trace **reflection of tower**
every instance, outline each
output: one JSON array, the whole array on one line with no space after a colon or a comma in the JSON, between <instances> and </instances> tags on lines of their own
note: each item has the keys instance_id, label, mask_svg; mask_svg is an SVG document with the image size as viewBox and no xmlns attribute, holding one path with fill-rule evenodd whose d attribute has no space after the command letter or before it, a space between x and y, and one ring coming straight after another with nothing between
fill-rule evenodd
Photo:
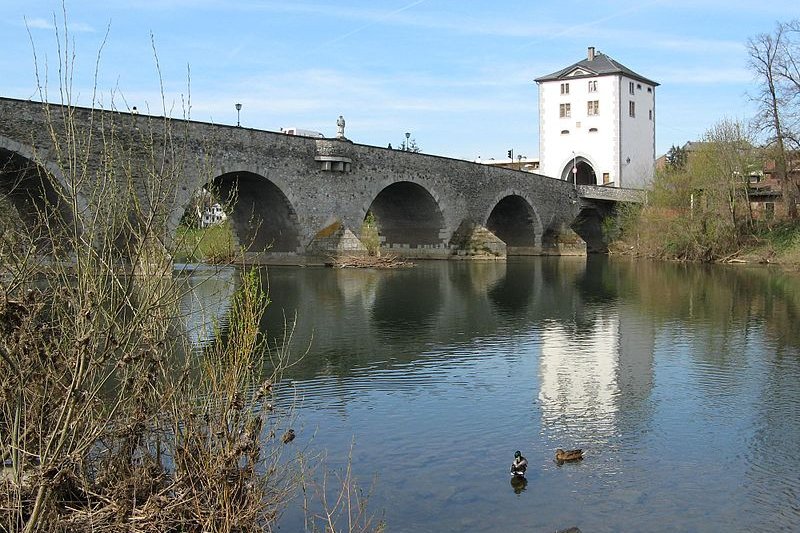
<instances>
[{"instance_id":1,"label":"reflection of tower","mask_svg":"<svg viewBox=\"0 0 800 533\"><path fill-rule=\"evenodd\" d=\"M544 329L540 363L541 386L540 399L543 419L547 422L558 422L559 427L571 426L585 433L583 440L609 435L652 391L654 332L651 321L637 310L623 305L610 311L597 309L595 313L588 312L587 320L592 325L589 331L573 329L557 322ZM641 420L640 416L632 415L635 422Z\"/></svg>"},{"instance_id":2,"label":"reflection of tower","mask_svg":"<svg viewBox=\"0 0 800 533\"><path fill-rule=\"evenodd\" d=\"M615 399L618 394L617 374L618 332L618 320L616 312L603 317L598 313L592 331L579 333L561 324L551 324L544 328L540 362L541 377L540 398L542 413L545 419L553 420L561 417L580 418L584 423L591 420L607 422L614 418L617 408Z\"/></svg>"},{"instance_id":3,"label":"reflection of tower","mask_svg":"<svg viewBox=\"0 0 800 533\"><path fill-rule=\"evenodd\" d=\"M617 382L621 393L619 399L620 407L628 408L638 404L649 396L653 386L653 358L655 339L654 326L650 317L637 308L621 305L619 309L619 353Z\"/></svg>"}]
</instances>

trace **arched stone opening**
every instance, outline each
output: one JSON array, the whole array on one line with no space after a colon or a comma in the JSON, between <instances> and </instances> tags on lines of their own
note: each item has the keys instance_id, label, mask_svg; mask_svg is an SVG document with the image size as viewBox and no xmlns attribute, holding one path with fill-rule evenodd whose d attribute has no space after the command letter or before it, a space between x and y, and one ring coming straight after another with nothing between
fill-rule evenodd
<instances>
[{"instance_id":1,"label":"arched stone opening","mask_svg":"<svg viewBox=\"0 0 800 533\"><path fill-rule=\"evenodd\" d=\"M299 252L300 242L298 217L288 198L279 187L265 177L251 172L242 171L225 173L217 177L206 187L216 198L228 217L239 245L244 247L249 252Z\"/></svg>"},{"instance_id":2,"label":"arched stone opening","mask_svg":"<svg viewBox=\"0 0 800 533\"><path fill-rule=\"evenodd\" d=\"M489 215L486 226L489 230L506 244L507 250L507 255L519 255L528 252L537 245L536 240L536 218L532 207L523 197L516 195L509 195L500 200Z\"/></svg>"},{"instance_id":3,"label":"arched stone opening","mask_svg":"<svg viewBox=\"0 0 800 533\"><path fill-rule=\"evenodd\" d=\"M592 165L586 158L580 157L576 157L575 159L571 159L562 171L562 179L566 181L572 182L578 185L596 185L597 183L596 173ZM573 164L577 172L573 174Z\"/></svg>"},{"instance_id":4,"label":"arched stone opening","mask_svg":"<svg viewBox=\"0 0 800 533\"><path fill-rule=\"evenodd\" d=\"M439 248L445 244L441 234L445 228L444 218L434 197L421 185L405 181L395 183L386 187L378 194L369 207L366 217L373 216L379 232L381 245L388 248Z\"/></svg>"},{"instance_id":5,"label":"arched stone opening","mask_svg":"<svg viewBox=\"0 0 800 533\"><path fill-rule=\"evenodd\" d=\"M594 206L582 208L570 227L585 241L587 253L608 253L608 236L604 228L604 222L607 217L614 216L615 209L613 203L597 201Z\"/></svg>"},{"instance_id":6,"label":"arched stone opening","mask_svg":"<svg viewBox=\"0 0 800 533\"><path fill-rule=\"evenodd\" d=\"M75 226L71 207L65 204L57 189L60 185L56 181L44 168L33 161L11 150L0 147L0 224L23 230L40 253L50 253L57 252L56 248L70 242L62 237Z\"/></svg>"}]
</instances>

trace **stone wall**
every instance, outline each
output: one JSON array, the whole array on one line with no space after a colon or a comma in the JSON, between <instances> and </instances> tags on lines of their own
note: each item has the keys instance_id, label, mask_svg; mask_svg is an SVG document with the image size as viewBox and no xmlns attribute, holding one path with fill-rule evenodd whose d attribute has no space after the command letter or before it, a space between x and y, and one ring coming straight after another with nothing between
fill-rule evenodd
<instances>
[{"instance_id":1,"label":"stone wall","mask_svg":"<svg viewBox=\"0 0 800 533\"><path fill-rule=\"evenodd\" d=\"M153 204L154 190L171 194L165 214L165 233L174 231L195 190L213 183L221 195L237 198L232 217L240 242L257 243L260 250L284 254L319 254L358 250L357 237L368 210L385 214L379 224L394 241L386 244L401 255L429 257L464 255L463 242L475 242L458 236L456 230L466 224L494 253L503 249L484 231L500 201L512 195L519 199L502 205L526 205L525 213L495 214L497 220L524 218L534 236L526 254L559 250L554 238L569 229L582 207L575 189L569 183L534 174L447 158L352 143L345 139L316 139L239 127L73 108L74 120L86 131L107 133L113 123L115 157L131 159L129 177L143 206ZM0 98L0 150L38 160L52 173L59 174L47 129L48 123L41 103ZM95 180L103 179L106 147L99 144L91 148ZM155 177L147 172L154 166L162 169ZM334 224L338 231L320 238ZM122 188L125 174L114 175ZM51 106L56 115L63 108Z\"/></svg>"}]
</instances>

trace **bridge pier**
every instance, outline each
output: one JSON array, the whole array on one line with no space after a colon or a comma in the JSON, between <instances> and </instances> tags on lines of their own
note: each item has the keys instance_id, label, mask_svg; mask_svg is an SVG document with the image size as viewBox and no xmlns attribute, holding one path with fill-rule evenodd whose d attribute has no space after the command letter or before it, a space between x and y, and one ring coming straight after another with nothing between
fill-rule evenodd
<instances>
[{"instance_id":1,"label":"bridge pier","mask_svg":"<svg viewBox=\"0 0 800 533\"><path fill-rule=\"evenodd\" d=\"M614 204L609 202L592 201L594 202L584 204L571 226L586 244L586 253L595 253L604 254L608 253L609 237L605 227L608 220L616 215L616 210Z\"/></svg>"}]
</instances>

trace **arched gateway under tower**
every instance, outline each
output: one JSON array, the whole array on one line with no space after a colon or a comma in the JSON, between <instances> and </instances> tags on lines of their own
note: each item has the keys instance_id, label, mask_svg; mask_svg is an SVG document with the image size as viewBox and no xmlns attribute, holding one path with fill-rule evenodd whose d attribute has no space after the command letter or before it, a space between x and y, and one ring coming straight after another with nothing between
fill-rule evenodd
<instances>
[{"instance_id":1,"label":"arched gateway under tower","mask_svg":"<svg viewBox=\"0 0 800 533\"><path fill-rule=\"evenodd\" d=\"M568 181L577 185L597 185L596 173L593 167L589 161L582 157L577 157L570 161L563 169L561 175L561 179Z\"/></svg>"}]
</instances>

